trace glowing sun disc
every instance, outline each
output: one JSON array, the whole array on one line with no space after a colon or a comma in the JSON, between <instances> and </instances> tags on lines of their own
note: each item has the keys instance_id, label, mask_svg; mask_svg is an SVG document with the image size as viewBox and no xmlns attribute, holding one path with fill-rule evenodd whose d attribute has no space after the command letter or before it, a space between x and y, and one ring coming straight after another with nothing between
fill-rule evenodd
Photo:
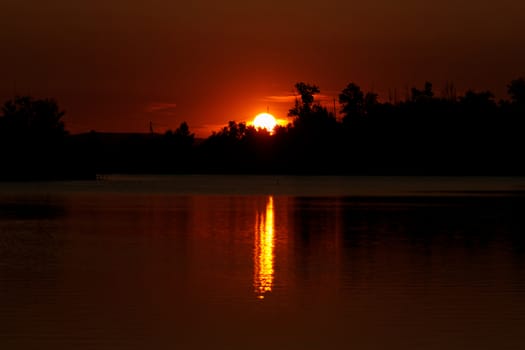
<instances>
[{"instance_id":1,"label":"glowing sun disc","mask_svg":"<svg viewBox=\"0 0 525 350\"><path fill-rule=\"evenodd\" d=\"M275 117L272 115L268 113L260 113L254 118L253 123L254 128L265 129L268 131L272 131L275 127L277 125L277 121Z\"/></svg>"}]
</instances>

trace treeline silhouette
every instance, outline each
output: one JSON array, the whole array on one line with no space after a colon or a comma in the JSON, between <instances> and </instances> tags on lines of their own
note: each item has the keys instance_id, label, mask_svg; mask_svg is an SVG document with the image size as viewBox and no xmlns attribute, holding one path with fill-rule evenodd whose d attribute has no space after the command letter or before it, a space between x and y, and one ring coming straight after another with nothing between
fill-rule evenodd
<instances>
[{"instance_id":1,"label":"treeline silhouette","mask_svg":"<svg viewBox=\"0 0 525 350\"><path fill-rule=\"evenodd\" d=\"M381 102L377 94L363 91L356 83L349 83L339 94L340 119L314 98L320 91L318 86L301 82L295 85L298 97L289 112L294 121L286 126L277 126L272 133L233 121L204 140L197 140L185 121L175 130L160 134L101 133L95 132L70 136L65 129L62 120L64 114L53 99L37 100L27 96L17 97L4 103L0 120L0 142L3 167L1 179L25 180L31 179L94 178L95 174L112 173L215 173L393 175L525 175L525 166L522 159L525 148L525 79L519 78L507 84L509 99L496 101L491 91L466 91L463 96L457 96L453 84L448 84L438 98L429 81L421 89L413 87L405 100L399 101L390 97L387 102Z\"/></svg>"},{"instance_id":2,"label":"treeline silhouette","mask_svg":"<svg viewBox=\"0 0 525 350\"><path fill-rule=\"evenodd\" d=\"M19 96L5 102L1 109L0 122L0 180L44 180L94 178L93 163L86 162L86 150L76 147L76 142L65 129L62 119L65 112L59 109L57 102L52 99L37 99L27 96Z\"/></svg>"}]
</instances>

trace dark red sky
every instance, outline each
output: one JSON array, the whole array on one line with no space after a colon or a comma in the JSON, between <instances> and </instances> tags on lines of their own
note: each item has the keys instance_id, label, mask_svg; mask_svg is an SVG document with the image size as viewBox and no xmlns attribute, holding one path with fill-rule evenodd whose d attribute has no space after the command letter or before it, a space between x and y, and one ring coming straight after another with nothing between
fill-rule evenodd
<instances>
[{"instance_id":1,"label":"dark red sky","mask_svg":"<svg viewBox=\"0 0 525 350\"><path fill-rule=\"evenodd\" d=\"M140 1L136 0L2 0L0 7L0 96L4 101L15 92L42 97L55 97L67 112L66 122L69 130L79 132L95 129L101 131L147 131L150 119L158 131L174 128L185 119L199 136L205 136L230 120L248 120L268 106L277 117L284 118L291 103L288 97L296 81L317 83L328 101L351 80L387 99L389 89L397 89L398 97L404 97L406 86L421 85L430 79L439 93L446 80L452 80L460 91L469 88L489 88L500 97L505 97L505 86L511 79L525 75L525 2L520 0L445 0L437 2L414 0L337 1L333 0L289 0L252 2L243 0Z\"/></svg>"}]
</instances>

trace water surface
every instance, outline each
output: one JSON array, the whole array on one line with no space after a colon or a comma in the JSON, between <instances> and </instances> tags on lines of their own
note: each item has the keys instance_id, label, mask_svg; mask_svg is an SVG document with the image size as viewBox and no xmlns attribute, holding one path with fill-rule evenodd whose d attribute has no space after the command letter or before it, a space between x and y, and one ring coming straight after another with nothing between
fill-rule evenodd
<instances>
[{"instance_id":1,"label":"water surface","mask_svg":"<svg viewBox=\"0 0 525 350\"><path fill-rule=\"evenodd\" d=\"M189 177L113 177L94 183L0 184L0 348L5 349L269 349L315 349L338 348L375 349L521 349L525 324L525 203L523 179L487 178Z\"/></svg>"}]
</instances>

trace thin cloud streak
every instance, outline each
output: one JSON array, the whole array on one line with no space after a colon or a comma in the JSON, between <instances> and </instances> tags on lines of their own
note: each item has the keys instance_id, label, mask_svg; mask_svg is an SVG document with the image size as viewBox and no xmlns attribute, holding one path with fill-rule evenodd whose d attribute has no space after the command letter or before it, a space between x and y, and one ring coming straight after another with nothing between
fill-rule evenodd
<instances>
[{"instance_id":1,"label":"thin cloud streak","mask_svg":"<svg viewBox=\"0 0 525 350\"><path fill-rule=\"evenodd\" d=\"M151 113L156 113L171 114L175 113L177 105L175 103L171 103L155 102L156 103L152 103L146 108L146 112Z\"/></svg>"},{"instance_id":2,"label":"thin cloud streak","mask_svg":"<svg viewBox=\"0 0 525 350\"><path fill-rule=\"evenodd\" d=\"M297 97L298 99L298 95L275 95L271 96L265 96L262 100L263 102L282 103L287 103L294 102Z\"/></svg>"},{"instance_id":3,"label":"thin cloud streak","mask_svg":"<svg viewBox=\"0 0 525 350\"><path fill-rule=\"evenodd\" d=\"M300 99L300 95L272 95L270 96L266 96L261 100L262 102L281 103L293 104L294 103L296 99ZM314 97L314 101L321 102L331 101L338 96L337 95L337 94L332 95L320 94L315 94Z\"/></svg>"}]
</instances>

